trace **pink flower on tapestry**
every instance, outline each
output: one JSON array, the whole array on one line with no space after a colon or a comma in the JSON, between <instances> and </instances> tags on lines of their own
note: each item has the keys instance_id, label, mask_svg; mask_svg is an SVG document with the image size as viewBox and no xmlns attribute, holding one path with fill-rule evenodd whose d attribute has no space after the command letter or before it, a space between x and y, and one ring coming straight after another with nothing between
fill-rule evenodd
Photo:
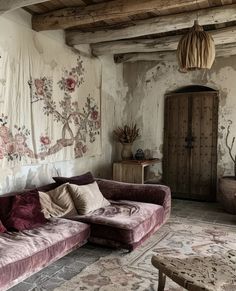
<instances>
[{"instance_id":1,"label":"pink flower on tapestry","mask_svg":"<svg viewBox=\"0 0 236 291\"><path fill-rule=\"evenodd\" d=\"M21 145L25 143L26 139L26 137L22 134L16 134L15 137L15 141L17 145Z\"/></svg>"},{"instance_id":2,"label":"pink flower on tapestry","mask_svg":"<svg viewBox=\"0 0 236 291\"><path fill-rule=\"evenodd\" d=\"M75 149L74 147L75 156L76 158L81 157L87 152L88 148L88 147L81 142L77 142L76 145Z\"/></svg>"},{"instance_id":3,"label":"pink flower on tapestry","mask_svg":"<svg viewBox=\"0 0 236 291\"><path fill-rule=\"evenodd\" d=\"M100 120L94 122L96 123L93 125L95 125L95 129L99 129L101 126Z\"/></svg>"},{"instance_id":4,"label":"pink flower on tapestry","mask_svg":"<svg viewBox=\"0 0 236 291\"><path fill-rule=\"evenodd\" d=\"M16 147L16 151L20 154L24 154L26 149L26 147L22 144L18 144Z\"/></svg>"},{"instance_id":5,"label":"pink flower on tapestry","mask_svg":"<svg viewBox=\"0 0 236 291\"><path fill-rule=\"evenodd\" d=\"M3 159L4 157L4 148L0 148L0 159Z\"/></svg>"},{"instance_id":6,"label":"pink flower on tapestry","mask_svg":"<svg viewBox=\"0 0 236 291\"><path fill-rule=\"evenodd\" d=\"M9 154L13 154L15 152L16 148L15 143L11 142L13 143L8 143L6 146L6 152Z\"/></svg>"},{"instance_id":7,"label":"pink flower on tapestry","mask_svg":"<svg viewBox=\"0 0 236 291\"><path fill-rule=\"evenodd\" d=\"M75 78L69 77L65 80L66 85L65 83L67 89L69 92L73 92L75 89L77 84L77 80L73 79Z\"/></svg>"},{"instance_id":8,"label":"pink flower on tapestry","mask_svg":"<svg viewBox=\"0 0 236 291\"><path fill-rule=\"evenodd\" d=\"M35 87L38 95L44 95L44 80L42 79L35 79Z\"/></svg>"},{"instance_id":9,"label":"pink flower on tapestry","mask_svg":"<svg viewBox=\"0 0 236 291\"><path fill-rule=\"evenodd\" d=\"M4 143L8 143L9 139L9 136L10 132L8 128L4 125L2 126L0 126L0 136L4 142Z\"/></svg>"},{"instance_id":10,"label":"pink flower on tapestry","mask_svg":"<svg viewBox=\"0 0 236 291\"><path fill-rule=\"evenodd\" d=\"M98 118L98 114L99 116L98 111L94 110L91 112L91 119L93 120L97 120Z\"/></svg>"},{"instance_id":11,"label":"pink flower on tapestry","mask_svg":"<svg viewBox=\"0 0 236 291\"><path fill-rule=\"evenodd\" d=\"M44 145L49 145L51 142L50 138L47 136L41 136L40 138L40 142Z\"/></svg>"},{"instance_id":12,"label":"pink flower on tapestry","mask_svg":"<svg viewBox=\"0 0 236 291\"><path fill-rule=\"evenodd\" d=\"M0 135L0 148L4 147L3 148L5 147L5 143L4 140Z\"/></svg>"},{"instance_id":13,"label":"pink flower on tapestry","mask_svg":"<svg viewBox=\"0 0 236 291\"><path fill-rule=\"evenodd\" d=\"M82 148L82 152L85 153L87 152L88 148L85 144Z\"/></svg>"}]
</instances>

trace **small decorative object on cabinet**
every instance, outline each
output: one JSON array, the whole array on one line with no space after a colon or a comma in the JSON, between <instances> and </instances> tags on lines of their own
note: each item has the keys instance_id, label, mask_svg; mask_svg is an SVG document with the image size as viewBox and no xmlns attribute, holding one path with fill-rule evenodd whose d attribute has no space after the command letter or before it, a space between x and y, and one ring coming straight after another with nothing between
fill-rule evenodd
<instances>
[{"instance_id":1,"label":"small decorative object on cabinet","mask_svg":"<svg viewBox=\"0 0 236 291\"><path fill-rule=\"evenodd\" d=\"M229 123L227 127L226 140L226 146L229 152L229 154L233 162L234 166L234 176L226 176L221 178L219 182L220 192L219 200L223 206L226 211L233 214L236 214L236 155L233 154L233 150L235 139L235 137L233 137L231 143L229 143L230 128L232 124L232 121L229 121Z\"/></svg>"},{"instance_id":2,"label":"small decorative object on cabinet","mask_svg":"<svg viewBox=\"0 0 236 291\"><path fill-rule=\"evenodd\" d=\"M135 157L136 160L144 160L145 155L144 154L143 150L142 149L138 149L136 152Z\"/></svg>"},{"instance_id":3,"label":"small decorative object on cabinet","mask_svg":"<svg viewBox=\"0 0 236 291\"><path fill-rule=\"evenodd\" d=\"M149 183L149 181L147 177L148 168L153 165L158 163L162 163L160 159L153 159L151 160L139 160L141 161L135 160L126 160L128 161L117 162L113 163L113 180L123 182L140 184Z\"/></svg>"},{"instance_id":4,"label":"small decorative object on cabinet","mask_svg":"<svg viewBox=\"0 0 236 291\"><path fill-rule=\"evenodd\" d=\"M133 158L132 149L132 145L133 143L139 135L139 130L136 125L137 124L133 124L129 125L124 125L123 127L119 127L113 131L114 135L116 141L120 142L123 146L121 153L122 160L129 160Z\"/></svg>"}]
</instances>

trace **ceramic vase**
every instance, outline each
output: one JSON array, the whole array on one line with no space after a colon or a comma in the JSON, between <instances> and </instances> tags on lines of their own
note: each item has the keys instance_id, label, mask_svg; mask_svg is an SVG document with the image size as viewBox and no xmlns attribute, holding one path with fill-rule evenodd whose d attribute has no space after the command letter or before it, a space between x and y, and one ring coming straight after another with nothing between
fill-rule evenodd
<instances>
[{"instance_id":1,"label":"ceramic vase","mask_svg":"<svg viewBox=\"0 0 236 291\"><path fill-rule=\"evenodd\" d=\"M221 204L226 211L232 214L236 214L236 181L235 177L231 177L227 176L229 177L222 177L219 182L220 193L219 194L218 199Z\"/></svg>"},{"instance_id":2,"label":"ceramic vase","mask_svg":"<svg viewBox=\"0 0 236 291\"><path fill-rule=\"evenodd\" d=\"M132 143L124 143L122 144L123 148L122 146L121 156L122 160L129 160L133 158L132 149Z\"/></svg>"}]
</instances>

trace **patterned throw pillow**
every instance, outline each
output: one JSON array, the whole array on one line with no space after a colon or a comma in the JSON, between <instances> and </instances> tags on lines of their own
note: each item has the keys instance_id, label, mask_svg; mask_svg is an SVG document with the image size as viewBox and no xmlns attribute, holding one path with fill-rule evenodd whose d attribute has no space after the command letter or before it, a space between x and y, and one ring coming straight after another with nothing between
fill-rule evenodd
<instances>
[{"instance_id":1,"label":"patterned throw pillow","mask_svg":"<svg viewBox=\"0 0 236 291\"><path fill-rule=\"evenodd\" d=\"M7 230L14 230L19 231L36 228L46 223L47 221L43 215L39 199L39 194L37 190L27 191L25 194L19 194L13 197L13 204L8 218L5 223Z\"/></svg>"},{"instance_id":2,"label":"patterned throw pillow","mask_svg":"<svg viewBox=\"0 0 236 291\"><path fill-rule=\"evenodd\" d=\"M74 202L76 208L78 212L78 214L83 215L87 214L100 208L103 207L110 205L110 202L106 199L104 197L100 191L96 181L92 183L87 185L84 185L80 186L73 184L69 184L68 187Z\"/></svg>"}]
</instances>

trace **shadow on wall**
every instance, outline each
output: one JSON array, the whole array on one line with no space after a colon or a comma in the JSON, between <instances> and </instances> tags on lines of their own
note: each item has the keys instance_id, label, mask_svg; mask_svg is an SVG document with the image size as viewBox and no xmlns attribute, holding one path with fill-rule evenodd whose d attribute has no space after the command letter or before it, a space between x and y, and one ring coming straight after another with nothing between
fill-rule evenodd
<instances>
[{"instance_id":1,"label":"shadow on wall","mask_svg":"<svg viewBox=\"0 0 236 291\"><path fill-rule=\"evenodd\" d=\"M180 93L197 92L214 91L218 91L218 89L216 88L212 88L207 86L197 85L189 85L187 86L181 87L173 91L174 90L170 91L167 91L166 94L175 93Z\"/></svg>"}]
</instances>

